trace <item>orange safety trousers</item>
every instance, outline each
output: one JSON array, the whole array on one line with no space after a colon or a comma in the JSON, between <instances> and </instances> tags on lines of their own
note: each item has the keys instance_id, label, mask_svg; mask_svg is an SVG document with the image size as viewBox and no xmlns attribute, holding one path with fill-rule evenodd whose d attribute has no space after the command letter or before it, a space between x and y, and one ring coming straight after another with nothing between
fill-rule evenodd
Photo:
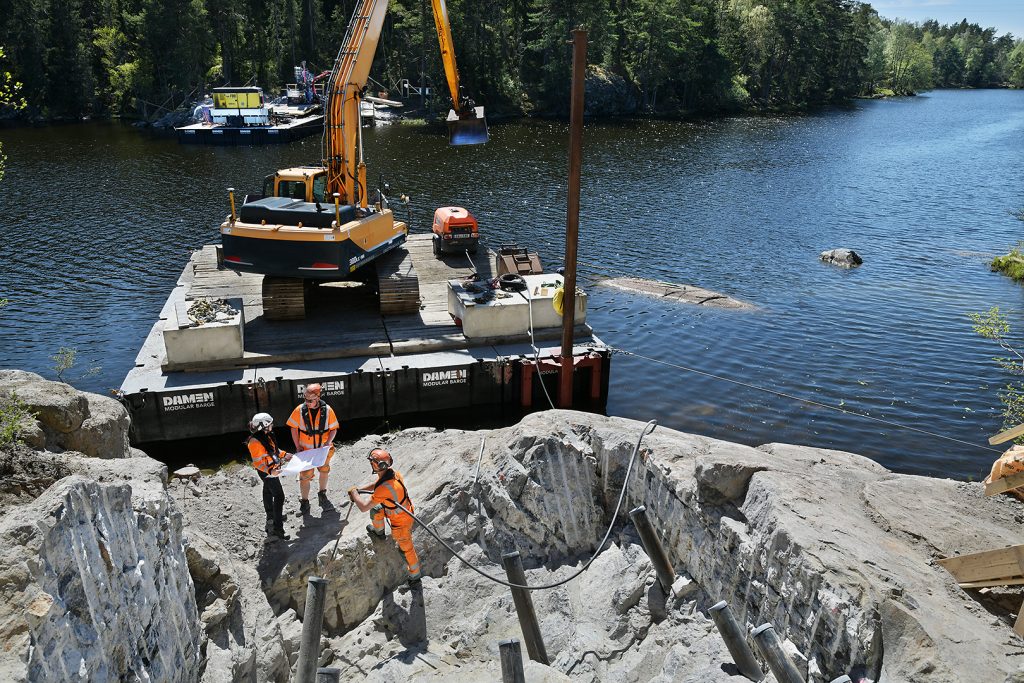
<instances>
[{"instance_id":1,"label":"orange safety trousers","mask_svg":"<svg viewBox=\"0 0 1024 683\"><path fill-rule=\"evenodd\" d=\"M421 578L420 562L412 541L412 530L414 520L407 514L399 510L387 517L391 525L392 535L399 548L404 554L407 564L408 579L417 579ZM374 529L384 533L386 512L382 509L370 515Z\"/></svg>"}]
</instances>

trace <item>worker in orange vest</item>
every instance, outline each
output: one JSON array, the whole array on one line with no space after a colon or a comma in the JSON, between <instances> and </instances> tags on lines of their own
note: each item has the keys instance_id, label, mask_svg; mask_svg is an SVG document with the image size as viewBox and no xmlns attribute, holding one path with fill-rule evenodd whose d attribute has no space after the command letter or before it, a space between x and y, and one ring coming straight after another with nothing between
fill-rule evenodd
<instances>
[{"instance_id":1,"label":"worker in orange vest","mask_svg":"<svg viewBox=\"0 0 1024 683\"><path fill-rule=\"evenodd\" d=\"M249 422L250 437L245 441L253 464L263 484L263 500L266 516L265 530L270 541L276 537L285 540L289 538L283 527L284 492L278 474L282 465L290 460L292 456L277 447L273 435L273 417L266 413L257 413Z\"/></svg>"},{"instance_id":2,"label":"worker in orange vest","mask_svg":"<svg viewBox=\"0 0 1024 683\"><path fill-rule=\"evenodd\" d=\"M371 511L371 524L366 527L372 538L385 538L385 518L390 525L393 537L406 559L409 586L416 587L420 585L421 577L420 562L412 541L412 531L414 520L402 507L410 512L414 511L406 486L399 472L393 469L393 458L387 450L377 448L370 451L368 458L373 471L377 476L376 480L361 490L355 487L349 489L348 494L354 505L362 512ZM370 498L360 495L370 493Z\"/></svg>"},{"instance_id":3,"label":"worker in orange vest","mask_svg":"<svg viewBox=\"0 0 1024 683\"><path fill-rule=\"evenodd\" d=\"M332 408L321 399L321 384L314 383L306 386L304 392L304 402L294 409L287 423L291 430L291 436L297 452L331 445L323 466L315 468L319 473L319 486L318 499L321 509L330 510L334 508L327 496L327 486L331 460L334 454L333 441L339 427L338 421ZM315 470L311 469L301 472L298 476L300 491L300 514L306 515L310 512L309 492Z\"/></svg>"}]
</instances>

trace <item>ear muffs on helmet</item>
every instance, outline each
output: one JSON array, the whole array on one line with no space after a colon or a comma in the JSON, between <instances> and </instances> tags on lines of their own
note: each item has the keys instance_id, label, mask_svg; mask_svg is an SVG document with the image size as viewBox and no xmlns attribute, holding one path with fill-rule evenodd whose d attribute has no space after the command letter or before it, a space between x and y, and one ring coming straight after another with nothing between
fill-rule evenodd
<instances>
[{"instance_id":1,"label":"ear muffs on helmet","mask_svg":"<svg viewBox=\"0 0 1024 683\"><path fill-rule=\"evenodd\" d=\"M393 459L391 455L387 450L375 448L368 454L368 459L374 472L381 472L393 467Z\"/></svg>"}]
</instances>

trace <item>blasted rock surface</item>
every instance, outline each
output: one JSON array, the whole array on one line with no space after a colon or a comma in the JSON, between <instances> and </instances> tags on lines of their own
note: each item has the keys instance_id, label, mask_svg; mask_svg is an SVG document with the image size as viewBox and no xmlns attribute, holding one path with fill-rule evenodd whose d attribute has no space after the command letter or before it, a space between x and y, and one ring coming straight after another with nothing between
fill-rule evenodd
<instances>
[{"instance_id":1,"label":"blasted rock surface","mask_svg":"<svg viewBox=\"0 0 1024 683\"><path fill-rule=\"evenodd\" d=\"M569 586L534 594L552 663L543 680L714 680L731 665L720 640L711 632L705 608L724 598L747 629L768 621L798 654L810 682L826 682L846 673L856 680L946 683L962 680L1003 683L1024 665L1024 643L1011 632L1012 613L989 611L934 562L939 557L1019 543L1024 510L1016 500L984 498L979 484L897 475L863 457L847 453L777 444L753 448L659 428L644 440L642 456L629 476L624 510L645 503L678 572L690 575L698 588L686 601L666 607L653 595L651 570L624 520L591 569ZM609 524L641 423L559 410L531 415L514 427L486 432L414 430L372 437L338 448L330 485L337 508L298 517L295 482L286 482L291 542L261 545L259 489L251 472L223 473L205 481L187 498L189 525L255 564L267 603L278 617L279 643L289 666L294 666L307 575L329 579L322 661L369 680L497 679L497 641L519 635L508 592L463 567L421 527L413 534L427 576L421 599L405 592L402 559L391 540L372 540L362 531L367 517L349 510L340 491L368 479L365 454L372 446L387 446L405 477L418 513L458 550L498 577L502 552L519 550L532 583L563 578L592 552ZM474 487L473 475L482 437L486 439L479 480Z\"/></svg>"}]
</instances>

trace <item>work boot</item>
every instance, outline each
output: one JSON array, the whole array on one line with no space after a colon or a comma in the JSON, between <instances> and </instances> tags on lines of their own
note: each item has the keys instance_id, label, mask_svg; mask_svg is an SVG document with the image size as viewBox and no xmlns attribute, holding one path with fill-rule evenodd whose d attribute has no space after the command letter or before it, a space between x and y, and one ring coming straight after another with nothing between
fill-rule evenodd
<instances>
[{"instance_id":1,"label":"work boot","mask_svg":"<svg viewBox=\"0 0 1024 683\"><path fill-rule=\"evenodd\" d=\"M375 528L371 523L366 526L367 531L372 538L385 538L386 534L383 529L379 530Z\"/></svg>"},{"instance_id":2,"label":"work boot","mask_svg":"<svg viewBox=\"0 0 1024 683\"><path fill-rule=\"evenodd\" d=\"M310 514L310 510L311 508L310 503L308 499L300 499L300 515L306 515Z\"/></svg>"},{"instance_id":3,"label":"work boot","mask_svg":"<svg viewBox=\"0 0 1024 683\"><path fill-rule=\"evenodd\" d=\"M408 578L407 584L411 590L422 590L422 582L421 578L417 577L415 578Z\"/></svg>"},{"instance_id":4,"label":"work boot","mask_svg":"<svg viewBox=\"0 0 1024 683\"><path fill-rule=\"evenodd\" d=\"M265 531L269 536L273 532L273 528L274 524L273 520L268 518L265 523Z\"/></svg>"},{"instance_id":5,"label":"work boot","mask_svg":"<svg viewBox=\"0 0 1024 683\"><path fill-rule=\"evenodd\" d=\"M275 525L273 529L273 536L281 540L289 540L290 536L286 533L282 525Z\"/></svg>"},{"instance_id":6,"label":"work boot","mask_svg":"<svg viewBox=\"0 0 1024 683\"><path fill-rule=\"evenodd\" d=\"M319 505L322 510L333 510L334 506L328 498L326 490L322 490L318 492L318 501Z\"/></svg>"}]
</instances>

